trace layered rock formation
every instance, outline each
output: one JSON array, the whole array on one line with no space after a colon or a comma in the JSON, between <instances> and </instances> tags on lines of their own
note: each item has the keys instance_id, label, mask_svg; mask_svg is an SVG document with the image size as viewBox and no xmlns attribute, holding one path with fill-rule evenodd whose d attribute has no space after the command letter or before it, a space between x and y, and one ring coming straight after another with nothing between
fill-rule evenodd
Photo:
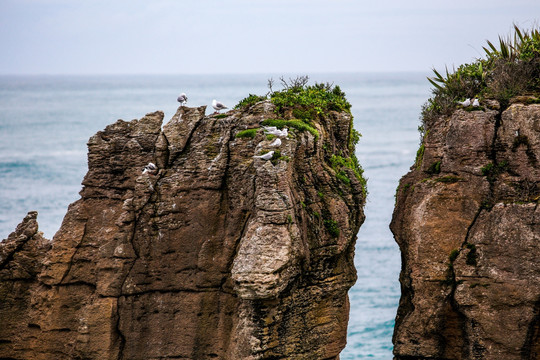
<instances>
[{"instance_id":1,"label":"layered rock formation","mask_svg":"<svg viewBox=\"0 0 540 360\"><path fill-rule=\"evenodd\" d=\"M88 172L84 179L81 199L70 205L62 225L51 243L39 234L35 213L30 213L13 234L0 244L0 358L14 359L337 359L345 343L349 308L347 292L356 280L353 258L356 234L363 220L364 190L353 170L345 166L337 168L329 162L332 154L349 158L352 118L348 112L329 111L313 122L319 134L295 130L280 146L281 154L270 161L253 158L272 143L259 127L262 120L275 117L273 103L266 101L228 113L224 116L205 116L205 108L181 108L162 129L163 113L157 112L130 122L120 120L89 139ZM141 169L151 161L159 167L157 174L141 174ZM240 131L255 128L254 137L237 137Z\"/></svg>"},{"instance_id":2,"label":"layered rock formation","mask_svg":"<svg viewBox=\"0 0 540 360\"><path fill-rule=\"evenodd\" d=\"M402 253L402 270L400 278L402 292L393 340L395 359L540 359L540 210L538 206L540 195L540 105L526 98L517 98L504 110L495 101L487 102L487 107L478 111L457 110L450 116L440 116L428 124L416 164L400 181L391 228Z\"/></svg>"}]
</instances>

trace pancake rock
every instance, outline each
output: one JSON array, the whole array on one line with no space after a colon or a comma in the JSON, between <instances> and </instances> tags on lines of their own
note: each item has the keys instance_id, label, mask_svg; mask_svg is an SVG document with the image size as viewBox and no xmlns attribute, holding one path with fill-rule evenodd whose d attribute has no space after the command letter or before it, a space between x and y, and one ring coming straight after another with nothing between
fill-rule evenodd
<instances>
[{"instance_id":1,"label":"pancake rock","mask_svg":"<svg viewBox=\"0 0 540 360\"><path fill-rule=\"evenodd\" d=\"M517 97L505 110L495 101L488 101L486 109L475 111L457 110L448 116L440 116L428 124L416 164L400 181L391 228L402 253L402 270L400 278L402 292L393 340L395 359L536 359L540 357L540 212L538 205L540 194L540 105Z\"/></svg>"},{"instance_id":2,"label":"pancake rock","mask_svg":"<svg viewBox=\"0 0 540 360\"><path fill-rule=\"evenodd\" d=\"M329 111L311 122L319 135L292 129L276 151L260 125L261 120L277 117L269 100L216 116L205 116L205 108L182 107L162 129L163 112L155 112L129 122L120 120L89 138L88 172L84 179L80 200L70 205L62 225L51 242L43 238L38 230L35 211L28 214L16 231L0 244L0 358L15 359L337 359L346 342L349 306L347 292L357 279L353 259L356 236L364 217L365 190L352 169L329 162L333 155L351 158L352 116L347 112ZM272 161L252 157L266 150L275 150ZM237 137L239 132L254 128L254 137ZM156 164L157 171L141 172L148 163Z\"/></svg>"}]
</instances>

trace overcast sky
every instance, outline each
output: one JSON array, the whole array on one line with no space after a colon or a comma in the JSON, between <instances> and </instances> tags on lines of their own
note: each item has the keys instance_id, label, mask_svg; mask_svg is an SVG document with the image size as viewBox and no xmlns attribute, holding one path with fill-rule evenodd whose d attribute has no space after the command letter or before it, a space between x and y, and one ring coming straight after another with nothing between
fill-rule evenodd
<instances>
[{"instance_id":1,"label":"overcast sky","mask_svg":"<svg viewBox=\"0 0 540 360\"><path fill-rule=\"evenodd\" d=\"M498 35L508 35L514 22L525 28L537 25L540 17L540 0L369 0L120 0L0 0L0 74L196 74L219 73L285 73L401 71L430 71L432 67L442 68L467 62L482 56L486 39L497 41Z\"/></svg>"}]
</instances>

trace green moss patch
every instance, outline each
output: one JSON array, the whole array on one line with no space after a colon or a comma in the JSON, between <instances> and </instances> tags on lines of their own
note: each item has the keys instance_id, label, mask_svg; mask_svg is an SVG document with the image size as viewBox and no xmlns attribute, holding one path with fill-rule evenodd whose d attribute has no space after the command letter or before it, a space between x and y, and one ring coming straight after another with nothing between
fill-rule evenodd
<instances>
[{"instance_id":1,"label":"green moss patch","mask_svg":"<svg viewBox=\"0 0 540 360\"><path fill-rule=\"evenodd\" d=\"M235 137L238 138L253 138L255 137L258 130L258 128L251 128L253 129L249 129L243 130L238 132Z\"/></svg>"},{"instance_id":2,"label":"green moss patch","mask_svg":"<svg viewBox=\"0 0 540 360\"><path fill-rule=\"evenodd\" d=\"M331 219L325 219L324 221L324 225L326 229L331 236L335 238L339 237L340 231L340 229L337 222Z\"/></svg>"},{"instance_id":3,"label":"green moss patch","mask_svg":"<svg viewBox=\"0 0 540 360\"><path fill-rule=\"evenodd\" d=\"M432 163L428 169L425 171L429 174L433 174L431 175L437 174L441 173L440 172L441 161L437 161L437 162Z\"/></svg>"},{"instance_id":4,"label":"green moss patch","mask_svg":"<svg viewBox=\"0 0 540 360\"><path fill-rule=\"evenodd\" d=\"M415 165L416 169L420 169L422 163L425 150L425 146L422 142L418 150L417 151L415 161Z\"/></svg>"},{"instance_id":5,"label":"green moss patch","mask_svg":"<svg viewBox=\"0 0 540 360\"><path fill-rule=\"evenodd\" d=\"M281 160L288 162L290 161L290 159L289 157L282 154L280 150L275 150L270 161L271 161L273 165L275 165Z\"/></svg>"},{"instance_id":6,"label":"green moss patch","mask_svg":"<svg viewBox=\"0 0 540 360\"><path fill-rule=\"evenodd\" d=\"M344 157L334 154L329 159L330 166L336 173L336 178L348 185L352 182L343 168L348 168L352 170L355 176L359 181L362 186L363 191L364 195L367 195L367 181L363 175L363 170L354 154L349 157Z\"/></svg>"},{"instance_id":7,"label":"green moss patch","mask_svg":"<svg viewBox=\"0 0 540 360\"><path fill-rule=\"evenodd\" d=\"M459 253L460 253L458 249L454 249L454 251L453 249L449 255L449 261L452 263L456 260L459 255Z\"/></svg>"}]
</instances>

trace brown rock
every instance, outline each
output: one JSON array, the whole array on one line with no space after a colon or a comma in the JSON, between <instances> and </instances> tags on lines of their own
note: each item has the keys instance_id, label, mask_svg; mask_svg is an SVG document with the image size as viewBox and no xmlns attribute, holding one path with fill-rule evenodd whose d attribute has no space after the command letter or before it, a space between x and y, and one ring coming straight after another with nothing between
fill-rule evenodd
<instances>
[{"instance_id":1,"label":"brown rock","mask_svg":"<svg viewBox=\"0 0 540 360\"><path fill-rule=\"evenodd\" d=\"M60 229L50 244L37 233L36 213L31 213L8 239L0 244L0 320L0 357L18 359L286 359L336 359L345 345L349 303L346 292L356 280L353 257L356 234L363 220L364 194L360 183L350 171L351 184L342 182L327 161L333 152L349 157L348 140L351 123L350 114L330 112L315 123L321 135L317 140L308 132L293 131L280 147L283 158L271 161L252 158L270 145L261 128L254 138L235 138L239 130L259 127L262 120L275 117L271 102L262 102L250 108L230 111L225 118L205 117L205 108L181 108L161 131L163 113L157 112L130 122L119 121L89 139L88 169L80 199L70 206ZM151 161L159 167L156 174L142 174L142 168Z\"/></svg>"},{"instance_id":2,"label":"brown rock","mask_svg":"<svg viewBox=\"0 0 540 360\"><path fill-rule=\"evenodd\" d=\"M538 205L540 194L540 170L538 161L540 154L540 131L535 124L540 117L540 105L515 103L501 113L492 110L467 112L459 109L451 117L442 117L430 124L424 142L425 151L420 165L401 179L391 228L402 252L401 297L393 340L395 359L536 359L540 354L540 267L537 260L540 255L540 215ZM434 164L439 161L439 172Z\"/></svg>"}]
</instances>

